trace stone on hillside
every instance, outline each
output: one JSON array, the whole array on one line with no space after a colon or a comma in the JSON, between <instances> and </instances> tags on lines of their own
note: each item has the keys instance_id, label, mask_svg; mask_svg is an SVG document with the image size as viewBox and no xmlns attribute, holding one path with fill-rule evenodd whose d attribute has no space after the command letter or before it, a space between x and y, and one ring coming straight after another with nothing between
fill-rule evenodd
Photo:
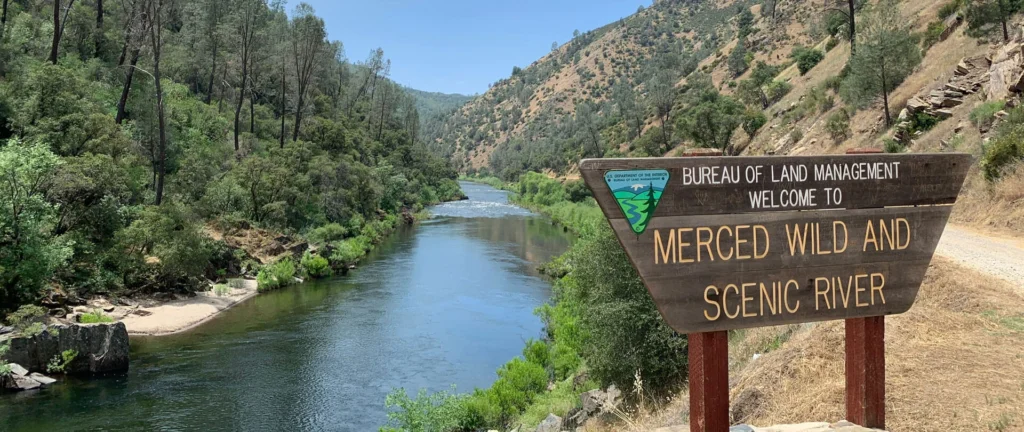
<instances>
[{"instance_id":1,"label":"stone on hillside","mask_svg":"<svg viewBox=\"0 0 1024 432\"><path fill-rule=\"evenodd\" d=\"M940 120L944 120L952 117L953 115L952 111L948 109L938 109L940 110L935 110L934 115L940 119Z\"/></svg>"},{"instance_id":2,"label":"stone on hillside","mask_svg":"<svg viewBox=\"0 0 1024 432\"><path fill-rule=\"evenodd\" d=\"M909 100L907 104L907 108L911 114L915 114L928 109L932 106L928 102L918 97L914 97Z\"/></svg>"},{"instance_id":3,"label":"stone on hillside","mask_svg":"<svg viewBox=\"0 0 1024 432\"><path fill-rule=\"evenodd\" d=\"M561 418L553 414L549 414L538 426L534 432L561 432L562 422Z\"/></svg>"},{"instance_id":4,"label":"stone on hillside","mask_svg":"<svg viewBox=\"0 0 1024 432\"><path fill-rule=\"evenodd\" d=\"M930 99L930 103L933 107L940 108L950 108L958 106L963 104L962 99L950 97L941 96L939 97L933 97Z\"/></svg>"},{"instance_id":5,"label":"stone on hillside","mask_svg":"<svg viewBox=\"0 0 1024 432\"><path fill-rule=\"evenodd\" d=\"M1010 87L1014 84L1014 80L1020 76L1021 72L1020 63L1014 60L1005 60L1007 61L997 62L992 65L989 71L988 95L987 100L989 101L1006 99L1010 94Z\"/></svg>"},{"instance_id":6,"label":"stone on hillside","mask_svg":"<svg viewBox=\"0 0 1024 432\"><path fill-rule=\"evenodd\" d=\"M39 373L32 373L28 377L40 383L41 385L46 386L53 384L57 382L57 380L43 375Z\"/></svg>"},{"instance_id":7,"label":"stone on hillside","mask_svg":"<svg viewBox=\"0 0 1024 432\"><path fill-rule=\"evenodd\" d=\"M20 365L16 363L10 363L9 366L13 375L18 376L27 376L30 372Z\"/></svg>"},{"instance_id":8,"label":"stone on hillside","mask_svg":"<svg viewBox=\"0 0 1024 432\"><path fill-rule=\"evenodd\" d=\"M6 334L13 333L14 330L13 327L7 326L0 326L0 335L4 335Z\"/></svg>"},{"instance_id":9,"label":"stone on hillside","mask_svg":"<svg viewBox=\"0 0 1024 432\"><path fill-rule=\"evenodd\" d=\"M970 90L952 83L948 83L943 86L946 91L956 92L962 94L966 94L970 93Z\"/></svg>"},{"instance_id":10,"label":"stone on hillside","mask_svg":"<svg viewBox=\"0 0 1024 432\"><path fill-rule=\"evenodd\" d=\"M1001 110L997 112L994 115L995 118L1000 120L1004 119L1009 116L1008 112L1004 111L1005 110Z\"/></svg>"},{"instance_id":11,"label":"stone on hillside","mask_svg":"<svg viewBox=\"0 0 1024 432\"><path fill-rule=\"evenodd\" d=\"M66 373L70 375L86 375L125 372L129 367L129 343L127 331L123 322L106 324L53 326L53 331L47 331L32 337L19 337L10 339L10 350L6 357L8 361L19 364L29 371L45 371L50 360L61 355L64 351L73 350L78 352L76 359L67 366Z\"/></svg>"},{"instance_id":12,"label":"stone on hillside","mask_svg":"<svg viewBox=\"0 0 1024 432\"><path fill-rule=\"evenodd\" d=\"M966 59L962 59L958 64L955 70L955 75L960 76L964 76L970 73L971 67L967 64Z\"/></svg>"},{"instance_id":13,"label":"stone on hillside","mask_svg":"<svg viewBox=\"0 0 1024 432\"><path fill-rule=\"evenodd\" d=\"M909 111L906 107L900 111L900 112L898 116L898 121L902 122L908 120L909 118Z\"/></svg>"},{"instance_id":14,"label":"stone on hillside","mask_svg":"<svg viewBox=\"0 0 1024 432\"><path fill-rule=\"evenodd\" d=\"M954 133L960 133L967 128L968 124L964 121L960 121L954 129Z\"/></svg>"}]
</instances>

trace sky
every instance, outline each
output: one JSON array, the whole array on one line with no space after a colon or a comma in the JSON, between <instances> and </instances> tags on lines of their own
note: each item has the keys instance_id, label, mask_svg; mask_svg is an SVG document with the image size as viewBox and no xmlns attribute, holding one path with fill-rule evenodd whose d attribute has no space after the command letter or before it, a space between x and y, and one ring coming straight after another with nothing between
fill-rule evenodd
<instances>
[{"instance_id":1,"label":"sky","mask_svg":"<svg viewBox=\"0 0 1024 432\"><path fill-rule=\"evenodd\" d=\"M488 84L510 76L513 66L525 67L549 52L553 41L563 44L572 38L573 30L578 29L582 32L594 29L635 13L640 5L649 6L649 0L306 0L325 21L329 39L340 40L350 61L364 61L372 49L382 47L386 57L392 60L392 79L403 85L420 90L447 93L473 94L486 92ZM289 13L300 1L290 0L288 5Z\"/></svg>"}]
</instances>

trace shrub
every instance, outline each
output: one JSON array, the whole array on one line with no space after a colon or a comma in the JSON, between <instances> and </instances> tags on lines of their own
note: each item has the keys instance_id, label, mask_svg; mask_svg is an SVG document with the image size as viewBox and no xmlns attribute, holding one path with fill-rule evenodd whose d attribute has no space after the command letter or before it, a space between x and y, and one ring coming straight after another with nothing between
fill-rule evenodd
<instances>
[{"instance_id":1,"label":"shrub","mask_svg":"<svg viewBox=\"0 0 1024 432\"><path fill-rule=\"evenodd\" d=\"M850 120L850 115L843 109L838 110L829 117L825 125L825 129L834 142L839 143L846 140L849 136L850 128L849 124Z\"/></svg>"},{"instance_id":2,"label":"shrub","mask_svg":"<svg viewBox=\"0 0 1024 432\"><path fill-rule=\"evenodd\" d=\"M943 5L937 12L937 16L940 20L944 20L960 10L963 5L964 0L951 0Z\"/></svg>"},{"instance_id":3,"label":"shrub","mask_svg":"<svg viewBox=\"0 0 1024 432\"><path fill-rule=\"evenodd\" d=\"M970 113L969 118L972 123L973 124L980 129L985 130L990 129L995 119L995 114L1004 109L1005 105L1005 101L991 101L983 104L977 107Z\"/></svg>"},{"instance_id":4,"label":"shrub","mask_svg":"<svg viewBox=\"0 0 1024 432\"><path fill-rule=\"evenodd\" d=\"M766 87L765 92L767 99L768 97L769 104L775 104L791 91L792 87L790 83L782 81L773 81Z\"/></svg>"},{"instance_id":5,"label":"shrub","mask_svg":"<svg viewBox=\"0 0 1024 432\"><path fill-rule=\"evenodd\" d=\"M923 111L915 114L911 119L911 127L913 131L926 131L932 129L940 120L939 118Z\"/></svg>"},{"instance_id":6,"label":"shrub","mask_svg":"<svg viewBox=\"0 0 1024 432\"><path fill-rule=\"evenodd\" d=\"M838 92L842 85L843 80L843 76L838 75L827 77L822 86L825 88L833 91Z\"/></svg>"},{"instance_id":7,"label":"shrub","mask_svg":"<svg viewBox=\"0 0 1024 432\"><path fill-rule=\"evenodd\" d=\"M242 289L244 288L246 283L244 279L238 278L234 278L236 279L229 279L228 281L228 285L230 288L237 289Z\"/></svg>"},{"instance_id":8,"label":"shrub","mask_svg":"<svg viewBox=\"0 0 1024 432\"><path fill-rule=\"evenodd\" d=\"M46 319L47 313L45 309L39 306L33 305L25 305L7 316L7 322L18 332L26 336L33 336L42 332L42 326Z\"/></svg>"},{"instance_id":9,"label":"shrub","mask_svg":"<svg viewBox=\"0 0 1024 432\"><path fill-rule=\"evenodd\" d=\"M982 158L981 165L986 178L991 181L997 180L1002 174L1005 168L1011 164L1024 158L1024 127L1018 126L1003 132L986 146L984 155Z\"/></svg>"},{"instance_id":10,"label":"shrub","mask_svg":"<svg viewBox=\"0 0 1024 432\"><path fill-rule=\"evenodd\" d=\"M752 139L759 130L767 123L767 119L763 112L756 110L752 110L748 109L744 114L743 124L743 128L747 135Z\"/></svg>"},{"instance_id":11,"label":"shrub","mask_svg":"<svg viewBox=\"0 0 1024 432\"><path fill-rule=\"evenodd\" d=\"M332 243L333 250L329 259L331 263L342 266L354 263L367 253L364 248L360 246L363 237L356 238Z\"/></svg>"},{"instance_id":12,"label":"shrub","mask_svg":"<svg viewBox=\"0 0 1024 432\"><path fill-rule=\"evenodd\" d=\"M286 258L273 264L265 266L257 275L258 291L267 291L282 288L293 284L296 271L295 265L291 259Z\"/></svg>"},{"instance_id":13,"label":"shrub","mask_svg":"<svg viewBox=\"0 0 1024 432\"><path fill-rule=\"evenodd\" d=\"M940 40L942 34L946 28L944 21L940 20L929 23L922 39L922 46L924 49L928 49Z\"/></svg>"},{"instance_id":14,"label":"shrub","mask_svg":"<svg viewBox=\"0 0 1024 432\"><path fill-rule=\"evenodd\" d=\"M385 403L388 410L388 425L402 431L436 431L441 432L459 430L462 425L464 416L463 397L455 396L453 387L452 392L443 391L430 394L421 389L415 398L410 398L404 389L397 389L386 396Z\"/></svg>"},{"instance_id":15,"label":"shrub","mask_svg":"<svg viewBox=\"0 0 1024 432\"><path fill-rule=\"evenodd\" d=\"M214 294L219 297L223 297L229 295L231 288L227 285L219 284L214 285L212 290Z\"/></svg>"},{"instance_id":16,"label":"shrub","mask_svg":"<svg viewBox=\"0 0 1024 432\"><path fill-rule=\"evenodd\" d=\"M803 139L804 135L803 131L799 129L793 129L790 134L790 138L793 143L797 143Z\"/></svg>"},{"instance_id":17,"label":"shrub","mask_svg":"<svg viewBox=\"0 0 1024 432\"><path fill-rule=\"evenodd\" d=\"M79 322L83 324L110 323L115 321L113 318L105 314L100 310L96 308L93 312L89 313L83 313L79 318Z\"/></svg>"},{"instance_id":18,"label":"shrub","mask_svg":"<svg viewBox=\"0 0 1024 432\"><path fill-rule=\"evenodd\" d=\"M66 369L77 357L79 353L75 350L65 350L59 355L53 357L47 364L47 372L51 374L64 373Z\"/></svg>"},{"instance_id":19,"label":"shrub","mask_svg":"<svg viewBox=\"0 0 1024 432\"><path fill-rule=\"evenodd\" d=\"M536 395L545 391L548 383L548 375L542 366L524 360L520 358L514 358L498 370L498 378L489 391L491 398L500 411L503 424L518 415L527 407Z\"/></svg>"},{"instance_id":20,"label":"shrub","mask_svg":"<svg viewBox=\"0 0 1024 432\"><path fill-rule=\"evenodd\" d=\"M325 258L318 255L311 254L309 251L306 251L301 259L300 264L303 270L303 274L314 279L329 277L333 274L329 261Z\"/></svg>"},{"instance_id":21,"label":"shrub","mask_svg":"<svg viewBox=\"0 0 1024 432\"><path fill-rule=\"evenodd\" d=\"M317 228L309 232L306 236L309 241L316 244L326 244L335 241L344 239L348 232L348 230L343 226L337 223L331 223Z\"/></svg>"},{"instance_id":22,"label":"shrub","mask_svg":"<svg viewBox=\"0 0 1024 432\"><path fill-rule=\"evenodd\" d=\"M886 139L883 144L884 151L887 153L900 153L904 151L906 147L901 143L893 139Z\"/></svg>"},{"instance_id":23,"label":"shrub","mask_svg":"<svg viewBox=\"0 0 1024 432\"><path fill-rule=\"evenodd\" d=\"M793 47L793 50L791 56L796 62L801 74L804 75L808 72L821 61L825 58L824 53L818 50L801 46Z\"/></svg>"}]
</instances>

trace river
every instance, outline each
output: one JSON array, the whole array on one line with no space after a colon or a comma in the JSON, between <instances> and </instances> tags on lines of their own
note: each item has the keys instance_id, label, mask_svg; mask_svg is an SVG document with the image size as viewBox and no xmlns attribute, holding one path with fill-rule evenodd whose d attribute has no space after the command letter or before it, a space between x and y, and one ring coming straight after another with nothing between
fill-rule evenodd
<instances>
[{"instance_id":1,"label":"river","mask_svg":"<svg viewBox=\"0 0 1024 432\"><path fill-rule=\"evenodd\" d=\"M400 229L372 253L360 268L343 277L308 283L258 296L188 333L158 338L133 338L131 369L125 376L63 382L45 390L0 396L0 430L57 431L90 430L288 430L375 431L387 421L383 399L394 388L444 390L455 384L461 392L491 385L497 368L521 352L525 340L541 336L542 324L532 311L550 298L550 283L537 274L536 267L567 249L572 239L549 221L508 203L506 193L480 184L461 184L471 200L444 204L433 208L434 217L413 227Z\"/></svg>"}]
</instances>

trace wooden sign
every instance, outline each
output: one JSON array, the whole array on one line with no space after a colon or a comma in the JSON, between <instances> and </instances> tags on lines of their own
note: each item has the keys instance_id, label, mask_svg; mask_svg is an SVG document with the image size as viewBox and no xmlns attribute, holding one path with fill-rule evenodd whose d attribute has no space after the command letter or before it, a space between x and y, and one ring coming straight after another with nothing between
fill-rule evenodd
<instances>
[{"instance_id":1,"label":"wooden sign","mask_svg":"<svg viewBox=\"0 0 1024 432\"><path fill-rule=\"evenodd\" d=\"M579 166L583 176L667 323L681 334L904 313L911 307L972 161L967 154L876 154L799 157L728 157L583 160Z\"/></svg>"}]
</instances>

